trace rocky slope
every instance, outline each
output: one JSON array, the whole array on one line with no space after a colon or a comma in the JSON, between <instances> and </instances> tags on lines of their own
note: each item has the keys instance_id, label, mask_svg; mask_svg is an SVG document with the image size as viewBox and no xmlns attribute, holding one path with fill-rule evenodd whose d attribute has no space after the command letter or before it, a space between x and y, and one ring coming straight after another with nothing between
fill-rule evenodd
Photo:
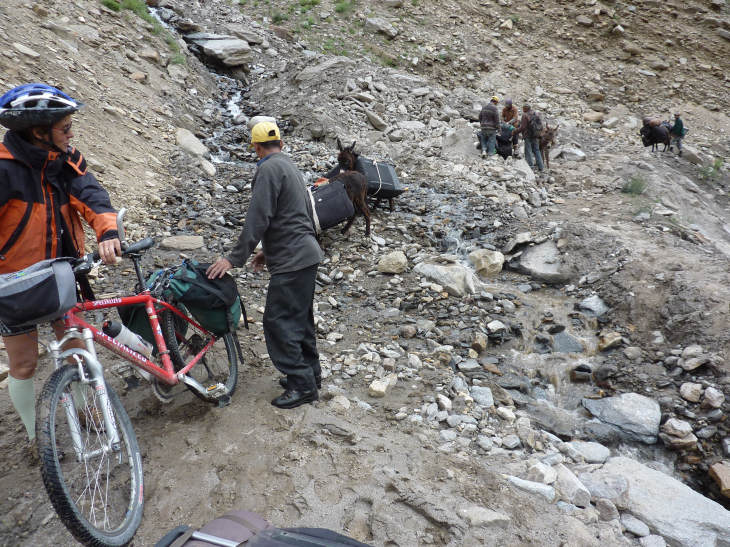
<instances>
[{"instance_id":1,"label":"rocky slope","mask_svg":"<svg viewBox=\"0 0 730 547\"><path fill-rule=\"evenodd\" d=\"M357 144L364 155L393 161L410 190L397 200L396 212L375 211L372 238L365 239L358 219L346 239L334 230L323 238L327 256L318 276L316 311L326 386L320 404L290 412L273 412L267 401L276 393L260 327L266 277L242 271L238 277L254 326L242 334L247 361L233 405L219 411L200 405L185 392L164 407L146 390L128 388L122 371L110 356L111 379L124 394L145 457L146 514L135 544L150 545L167 529L184 522L198 524L236 506L258 510L279 525L325 525L376 545L478 545L489 543L552 545L723 545L727 542L730 438L726 422L728 281L727 158L730 152L727 100L728 6L721 0L682 3L543 2L539 8L514 2L327 2L187 2L155 1L155 19L89 1L0 6L0 37L11 46L0 60L0 87L35 79L55 83L90 106L77 118L79 146L117 203L131 208L131 238L152 235L163 241L146 266L174 262L184 252L207 260L230 246L243 222L254 158L244 145L250 115L275 115L285 129L286 148L310 180L332 165L335 136ZM474 146L474 121L484 98L496 93L531 102L560 128L548 178L536 179L523 161L481 160ZM0 538L4 544L43 545L67 543L69 537L53 513L35 472L18 461L19 422L13 416L1 424L3 463ZM691 130L684 158L641 150L637 118L649 113L665 116L679 108ZM96 283L100 292L115 293L129 284L129 270L107 270ZM202 249L180 251L169 236L203 235Z\"/></svg>"}]
</instances>

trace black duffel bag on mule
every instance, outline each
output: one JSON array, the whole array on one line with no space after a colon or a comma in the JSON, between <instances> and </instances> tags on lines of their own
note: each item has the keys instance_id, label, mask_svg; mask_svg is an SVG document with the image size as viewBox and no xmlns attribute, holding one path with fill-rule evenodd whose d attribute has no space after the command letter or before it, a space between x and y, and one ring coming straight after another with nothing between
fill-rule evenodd
<instances>
[{"instance_id":1,"label":"black duffel bag on mule","mask_svg":"<svg viewBox=\"0 0 730 547\"><path fill-rule=\"evenodd\" d=\"M258 514L246 511L232 511L221 517L214 520L197 530L186 526L180 526L167 533L154 547L285 547L370 547L365 544L330 530L319 528L276 528Z\"/></svg>"},{"instance_id":2,"label":"black duffel bag on mule","mask_svg":"<svg viewBox=\"0 0 730 547\"><path fill-rule=\"evenodd\" d=\"M312 188L308 188L308 193L310 197L312 208L312 215L316 233L318 234L325 230L343 222L350 218L355 214L354 205L349 197L342 181L337 180Z\"/></svg>"}]
</instances>

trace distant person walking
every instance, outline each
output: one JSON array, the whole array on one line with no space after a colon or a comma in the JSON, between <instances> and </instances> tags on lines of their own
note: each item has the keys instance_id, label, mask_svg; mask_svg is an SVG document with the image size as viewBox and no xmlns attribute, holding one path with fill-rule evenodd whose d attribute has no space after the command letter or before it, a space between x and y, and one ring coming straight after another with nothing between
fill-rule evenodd
<instances>
[{"instance_id":1,"label":"distant person walking","mask_svg":"<svg viewBox=\"0 0 730 547\"><path fill-rule=\"evenodd\" d=\"M524 140L524 147L525 159L529 166L534 169L536 163L538 171L542 172L544 167L540 150L540 139L543 129L542 120L538 112L532 111L529 104L523 105L523 115L519 127L515 130L515 134L522 133Z\"/></svg>"},{"instance_id":2,"label":"distant person walking","mask_svg":"<svg viewBox=\"0 0 730 547\"><path fill-rule=\"evenodd\" d=\"M674 124L670 128L670 137L671 137L669 150L673 150L674 143L676 143L678 151L678 155L682 157L682 141L686 133L683 122L678 111L674 115Z\"/></svg>"},{"instance_id":3,"label":"distant person walking","mask_svg":"<svg viewBox=\"0 0 730 547\"><path fill-rule=\"evenodd\" d=\"M481 144L482 156L492 155L496 153L496 138L497 132L500 126L499 117L499 113L497 106L499 99L497 96L493 96L488 104L482 108L479 117L481 131L479 135Z\"/></svg>"},{"instance_id":4,"label":"distant person walking","mask_svg":"<svg viewBox=\"0 0 730 547\"><path fill-rule=\"evenodd\" d=\"M505 99L505 106L502 110L501 114L502 118L502 123L511 126L513 129L517 127L519 123L519 113L517 108L513 103L512 98ZM512 154L514 157L518 157L518 135L514 134L511 138Z\"/></svg>"}]
</instances>

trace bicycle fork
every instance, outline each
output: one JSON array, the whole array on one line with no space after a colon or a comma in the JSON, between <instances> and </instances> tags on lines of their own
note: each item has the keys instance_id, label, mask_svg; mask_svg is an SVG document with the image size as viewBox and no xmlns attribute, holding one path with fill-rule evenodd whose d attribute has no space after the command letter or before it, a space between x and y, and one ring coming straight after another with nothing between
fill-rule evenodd
<instances>
[{"instance_id":1,"label":"bicycle fork","mask_svg":"<svg viewBox=\"0 0 730 547\"><path fill-rule=\"evenodd\" d=\"M71 393L61 399L66 416L77 461L82 462L111 451L116 453L120 452L121 443L106 387L103 368L98 360L93 341L93 333L87 328L81 333L74 329L69 331L62 340L52 342L50 346L56 369L62 367L66 359L71 357L77 364L80 380L80 384L90 386L96 393L92 396L97 399L101 408L107 441L104 445L93 450L89 450L84 445L76 404L81 404L85 401L74 401L74 394ZM71 339L83 339L86 349L72 348L61 352L63 345ZM89 373L87 376L85 367Z\"/></svg>"}]
</instances>

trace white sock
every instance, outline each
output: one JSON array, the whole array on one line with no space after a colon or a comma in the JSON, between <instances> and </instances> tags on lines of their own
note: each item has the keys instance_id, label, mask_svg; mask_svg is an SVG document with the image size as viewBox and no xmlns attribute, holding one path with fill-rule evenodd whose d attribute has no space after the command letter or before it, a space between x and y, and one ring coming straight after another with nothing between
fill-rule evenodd
<instances>
[{"instance_id":1,"label":"white sock","mask_svg":"<svg viewBox=\"0 0 730 547\"><path fill-rule=\"evenodd\" d=\"M8 376L8 389L11 400L26 429L29 440L35 439L35 394L33 378L22 380L17 379L10 375Z\"/></svg>"}]
</instances>

